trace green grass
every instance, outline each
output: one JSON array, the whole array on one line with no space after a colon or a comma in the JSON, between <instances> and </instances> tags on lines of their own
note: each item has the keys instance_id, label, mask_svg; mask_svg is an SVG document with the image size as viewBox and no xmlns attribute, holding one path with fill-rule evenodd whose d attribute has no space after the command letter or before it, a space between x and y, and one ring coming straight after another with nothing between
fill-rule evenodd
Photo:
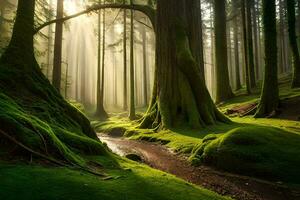
<instances>
[{"instance_id":1,"label":"green grass","mask_svg":"<svg viewBox=\"0 0 300 200\"><path fill-rule=\"evenodd\" d=\"M17 200L21 199L26 200L66 200L64 199L81 200L89 199L98 200L191 200L214 200L229 199L218 195L214 193L183 181L171 175L152 169L148 166L137 164L134 162L123 159L116 158L117 167L106 157L97 157L99 162L106 164L105 171L115 178L108 180L102 180L101 178L78 171L76 171L66 168L53 168L39 166L19 165L0 163L0 199L11 200Z\"/></svg>"}]
</instances>

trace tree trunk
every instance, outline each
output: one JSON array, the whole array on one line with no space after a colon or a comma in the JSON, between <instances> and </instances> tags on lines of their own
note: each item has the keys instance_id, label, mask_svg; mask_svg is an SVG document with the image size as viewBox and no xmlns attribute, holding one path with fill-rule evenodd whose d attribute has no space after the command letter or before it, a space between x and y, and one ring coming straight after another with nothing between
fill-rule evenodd
<instances>
[{"instance_id":1,"label":"tree trunk","mask_svg":"<svg viewBox=\"0 0 300 200\"><path fill-rule=\"evenodd\" d=\"M263 17L265 48L265 70L263 86L261 97L257 112L256 111L255 117L263 117L273 115L276 111L278 107L279 101L279 97L277 67L277 44L276 21L276 9L275 0L263 0Z\"/></svg>"},{"instance_id":2,"label":"tree trunk","mask_svg":"<svg viewBox=\"0 0 300 200\"><path fill-rule=\"evenodd\" d=\"M52 25L49 25L48 30L48 39L47 56L47 67L46 76L49 80L51 78L50 76L51 70L50 65L51 53L53 44L53 40ZM52 18L52 14L50 11L47 17L47 18L49 22ZM52 0L49 1L50 9L52 9Z\"/></svg>"},{"instance_id":3,"label":"tree trunk","mask_svg":"<svg viewBox=\"0 0 300 200\"><path fill-rule=\"evenodd\" d=\"M246 18L245 1L246 0L241 0L241 14L242 18L243 36L243 41L244 53L243 51L244 57L244 69L245 75L246 89L248 94L252 94L251 93L250 74L248 68L249 70L249 64L248 60L249 53L248 55L247 40L247 31Z\"/></svg>"},{"instance_id":4,"label":"tree trunk","mask_svg":"<svg viewBox=\"0 0 300 200\"><path fill-rule=\"evenodd\" d=\"M124 9L123 14L123 63L124 67L123 76L123 110L126 111L128 106L127 98L128 100L127 93L127 19L127 11L128 10ZM125 0L124 3L125 5Z\"/></svg>"},{"instance_id":5,"label":"tree trunk","mask_svg":"<svg viewBox=\"0 0 300 200\"><path fill-rule=\"evenodd\" d=\"M256 75L255 78L257 81L259 78L259 66L260 68L259 61L258 43L258 36L257 32L258 28L257 19L256 4L256 0L252 0L251 9L252 13L253 27L253 38L254 54L255 52L254 58L255 72L256 72L255 75Z\"/></svg>"},{"instance_id":6,"label":"tree trunk","mask_svg":"<svg viewBox=\"0 0 300 200\"><path fill-rule=\"evenodd\" d=\"M258 79L261 80L262 78L262 73L263 59L261 58L265 57L261 54L263 54L261 38L261 15L259 9L259 1L256 1L256 13L260 13L259 14L257 17L257 35L258 39L257 43L258 47L258 61L259 65L258 72Z\"/></svg>"},{"instance_id":7,"label":"tree trunk","mask_svg":"<svg viewBox=\"0 0 300 200\"><path fill-rule=\"evenodd\" d=\"M130 32L130 103L129 118L132 120L136 118L135 111L135 94L134 69L134 22L133 24L134 16L134 12L132 9L130 12L130 23L131 27ZM132 0L131 3L132 5Z\"/></svg>"},{"instance_id":8,"label":"tree trunk","mask_svg":"<svg viewBox=\"0 0 300 200\"><path fill-rule=\"evenodd\" d=\"M288 0L286 1L287 5L288 22L289 28L289 35L290 45L292 50L293 56L293 73L292 88L299 88L300 86L300 59L298 46L297 42L296 29L296 24L295 9L296 3L295 5L295 0Z\"/></svg>"},{"instance_id":9,"label":"tree trunk","mask_svg":"<svg viewBox=\"0 0 300 200\"><path fill-rule=\"evenodd\" d=\"M184 124L194 128L198 128L202 126L215 124L218 122L228 122L229 120L218 111L210 96L205 84L204 75L202 71L204 64L203 59L202 38L199 32L199 28L195 29L201 24L200 1L196 0L177 0L175 4L173 0L159 0L157 4L156 53L156 62L155 79L152 99L147 112L142 120L140 128L169 128ZM198 54L199 63L194 56Z\"/></svg>"},{"instance_id":10,"label":"tree trunk","mask_svg":"<svg viewBox=\"0 0 300 200\"><path fill-rule=\"evenodd\" d=\"M148 90L147 83L148 85L147 72L147 41L146 30L143 24L142 26L141 24L142 28L142 38L143 54L143 85L144 95L143 93L144 101L144 105L147 106L148 104Z\"/></svg>"},{"instance_id":11,"label":"tree trunk","mask_svg":"<svg viewBox=\"0 0 300 200\"><path fill-rule=\"evenodd\" d=\"M214 29L215 35L215 53L216 59L215 57L216 65L216 102L219 103L229 99L234 96L233 95L229 82L228 61L227 51L226 28L226 11L225 4L226 4L225 0L214 0L214 25L215 31Z\"/></svg>"},{"instance_id":12,"label":"tree trunk","mask_svg":"<svg viewBox=\"0 0 300 200\"><path fill-rule=\"evenodd\" d=\"M210 32L211 44L211 94L212 98L215 98L216 85L215 74L215 57L214 52L215 54L214 45L214 39L213 22L213 2L211 2L210 5L210 16L211 14L210 22L211 34Z\"/></svg>"},{"instance_id":13,"label":"tree trunk","mask_svg":"<svg viewBox=\"0 0 300 200\"><path fill-rule=\"evenodd\" d=\"M52 83L55 88L59 91L61 90L61 72L62 52L63 26L63 22L57 22L56 24L55 33L54 52L53 70L53 74ZM64 5L63 6L64 2L63 0L57 0L57 13L56 18L61 18L63 17Z\"/></svg>"},{"instance_id":14,"label":"tree trunk","mask_svg":"<svg viewBox=\"0 0 300 200\"><path fill-rule=\"evenodd\" d=\"M234 89L238 90L241 89L240 72L240 68L239 53L239 49L238 32L238 17L236 16L234 20L234 50L235 66L235 80L236 88Z\"/></svg>"},{"instance_id":15,"label":"tree trunk","mask_svg":"<svg viewBox=\"0 0 300 200\"><path fill-rule=\"evenodd\" d=\"M76 153L87 151L84 150L91 142L96 142L98 147L102 145L95 140L99 140L91 127L89 120L79 111L64 100L57 90L53 87L41 71L34 56L33 36L34 34L34 22L35 0L19 0L16 17L11 40L5 52L0 59L0 74L6 74L0 77L1 102L8 102L13 108L13 112L10 112L12 108L8 107L2 110L0 118L0 124L6 124L0 127L1 131L5 132L24 145L44 155L58 159L65 163L83 166L84 164L80 158L72 151L76 148ZM95 148L90 146L92 149L87 150L91 153ZM72 137L72 142L67 138Z\"/></svg>"},{"instance_id":16,"label":"tree trunk","mask_svg":"<svg viewBox=\"0 0 300 200\"><path fill-rule=\"evenodd\" d=\"M2 43L3 35L2 35L4 30L3 29L4 14L5 6L6 8L5 3L4 5L0 5L0 46L1 44L0 49L0 57L3 50L3 47L1 43Z\"/></svg>"},{"instance_id":17,"label":"tree trunk","mask_svg":"<svg viewBox=\"0 0 300 200\"><path fill-rule=\"evenodd\" d=\"M250 84L251 88L255 88L256 86L255 72L254 59L253 50L252 25L252 21L251 4L255 3L252 1L254 0L247 0L245 1L246 13L246 18L247 26L246 24L247 30L246 34L247 38L248 60L248 65Z\"/></svg>"},{"instance_id":18,"label":"tree trunk","mask_svg":"<svg viewBox=\"0 0 300 200\"><path fill-rule=\"evenodd\" d=\"M101 64L101 37L105 38L103 37L105 36L101 34L101 10L99 10L98 13L98 54L97 73L97 106L96 113L95 115L101 119L106 119L108 116L104 108L103 96L104 94L102 90L103 90L103 75L101 78L101 73L102 75L104 71L103 70L104 56L102 59L102 65ZM105 16L104 12L106 11L102 11L103 13L103 29L105 29ZM102 45L103 43L104 45L105 41L104 39L103 41ZM105 34L104 30L103 33L104 35ZM103 49L102 49L103 52L105 50ZM101 66L102 67L102 71L101 68Z\"/></svg>"},{"instance_id":19,"label":"tree trunk","mask_svg":"<svg viewBox=\"0 0 300 200\"><path fill-rule=\"evenodd\" d=\"M34 24L34 12L35 0L28 0L28 4L26 0L19 0L18 5L18 10L16 20L14 25L12 37L7 49L1 58L2 63L9 62L15 62L21 66L24 66L23 62L26 63L32 63L32 60L34 60L33 38L34 28L33 30ZM18 51L13 50L18 48Z\"/></svg>"}]
</instances>

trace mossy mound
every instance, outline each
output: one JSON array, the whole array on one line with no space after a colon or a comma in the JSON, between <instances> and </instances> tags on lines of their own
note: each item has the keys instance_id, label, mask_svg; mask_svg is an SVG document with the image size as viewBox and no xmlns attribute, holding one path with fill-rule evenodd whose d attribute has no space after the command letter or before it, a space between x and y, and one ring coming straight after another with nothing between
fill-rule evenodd
<instances>
[{"instance_id":1,"label":"mossy mound","mask_svg":"<svg viewBox=\"0 0 300 200\"><path fill-rule=\"evenodd\" d=\"M0 64L0 143L14 143L13 148L17 144L18 150L26 154L32 154L32 151L67 164L84 166L85 162L81 155L83 154L92 155L101 155L107 153L102 144L98 139L87 118L77 109L64 100L60 94L51 86L49 82L40 71L37 64L33 62L33 68L27 68L25 64ZM28 149L32 150L30 153Z\"/></svg>"},{"instance_id":2,"label":"mossy mound","mask_svg":"<svg viewBox=\"0 0 300 200\"><path fill-rule=\"evenodd\" d=\"M194 148L193 155L189 158L194 164L198 164L202 162L216 167L225 170L241 174L263 178L275 181L282 181L296 183L300 183L300 175L299 171L300 167L300 135L280 129L276 128L250 126L252 127L243 127L234 129L223 135L209 135L204 138L201 144Z\"/></svg>"}]
</instances>

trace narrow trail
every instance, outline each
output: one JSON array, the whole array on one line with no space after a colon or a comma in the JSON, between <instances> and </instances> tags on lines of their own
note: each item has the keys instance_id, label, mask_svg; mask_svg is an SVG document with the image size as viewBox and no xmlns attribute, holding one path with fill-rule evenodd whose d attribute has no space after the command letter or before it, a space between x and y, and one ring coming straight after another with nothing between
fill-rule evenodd
<instances>
[{"instance_id":1,"label":"narrow trail","mask_svg":"<svg viewBox=\"0 0 300 200\"><path fill-rule=\"evenodd\" d=\"M210 167L204 166L197 167L191 166L187 159L172 152L162 145L141 141L130 140L120 137L113 137L99 133L99 138L108 145L109 148L115 153L122 156L132 153L140 155L144 163L152 167L174 175L187 181L216 192L222 195L226 195L238 200L300 200L300 189L298 190L289 188L280 184L276 184L244 176L241 176L218 171Z\"/></svg>"}]
</instances>

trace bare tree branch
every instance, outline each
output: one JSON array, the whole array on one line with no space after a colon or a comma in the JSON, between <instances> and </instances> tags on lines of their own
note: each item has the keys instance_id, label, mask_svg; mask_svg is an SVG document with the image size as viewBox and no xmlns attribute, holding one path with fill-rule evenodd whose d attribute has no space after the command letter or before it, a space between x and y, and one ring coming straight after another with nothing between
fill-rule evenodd
<instances>
[{"instance_id":1,"label":"bare tree branch","mask_svg":"<svg viewBox=\"0 0 300 200\"><path fill-rule=\"evenodd\" d=\"M67 21L67 20L95 11L102 9L111 9L115 8L124 9L132 9L144 13L150 20L154 29L155 29L155 18L156 12L152 7L145 5L139 5L135 4L131 5L123 4L97 4L92 6L87 8L87 9L72 15L64 17L59 19L55 19L47 22L35 29L34 35L35 34L45 27L54 23Z\"/></svg>"}]
</instances>

